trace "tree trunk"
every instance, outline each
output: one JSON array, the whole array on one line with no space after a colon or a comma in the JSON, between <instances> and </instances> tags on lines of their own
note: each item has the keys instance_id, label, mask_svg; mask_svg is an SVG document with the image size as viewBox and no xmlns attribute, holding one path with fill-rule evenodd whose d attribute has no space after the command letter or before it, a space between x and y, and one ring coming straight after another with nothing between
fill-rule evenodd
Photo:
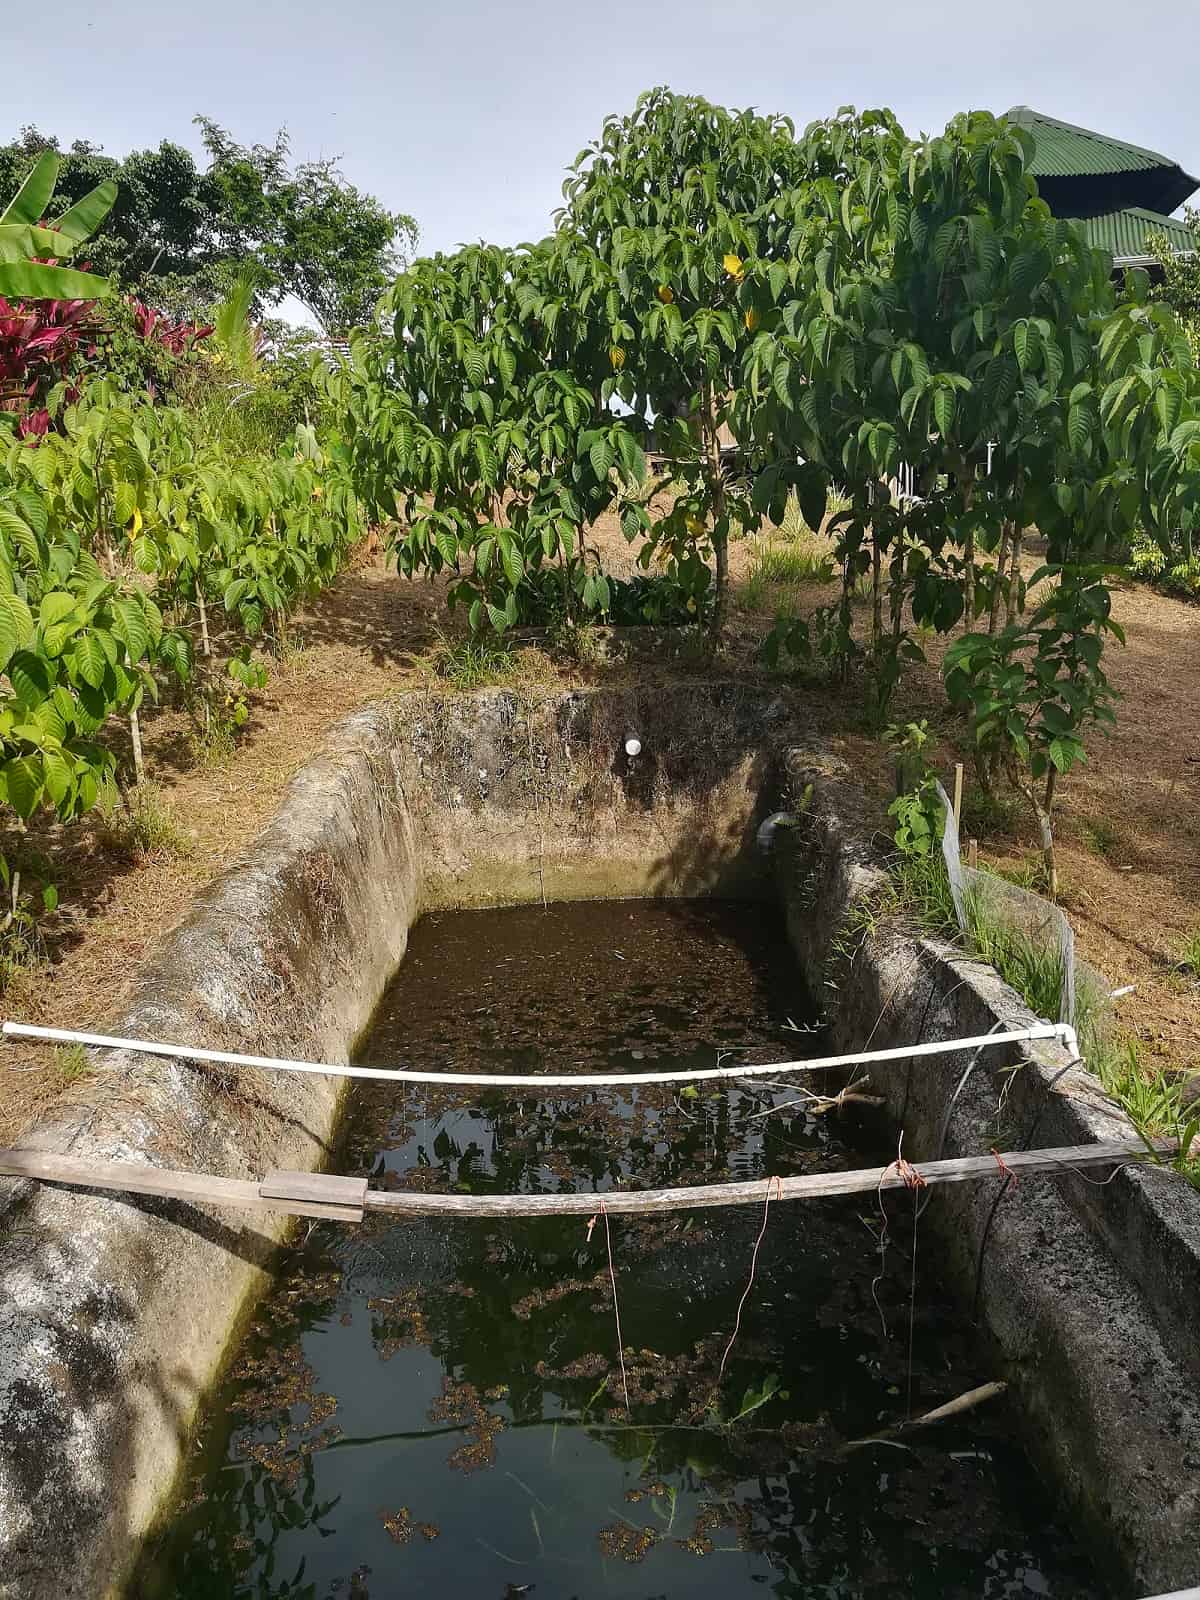
<instances>
[{"instance_id":1,"label":"tree trunk","mask_svg":"<svg viewBox=\"0 0 1200 1600\"><path fill-rule=\"evenodd\" d=\"M135 783L139 786L144 782L145 774L139 715L138 711L135 707L130 713L130 726L135 778Z\"/></svg>"},{"instance_id":2,"label":"tree trunk","mask_svg":"<svg viewBox=\"0 0 1200 1600\"><path fill-rule=\"evenodd\" d=\"M1022 578L1021 573L1021 562L1023 550L1023 529L1014 525L1012 530L1008 585L1006 600L1006 625L1012 625L1016 617L1019 603Z\"/></svg>"},{"instance_id":3,"label":"tree trunk","mask_svg":"<svg viewBox=\"0 0 1200 1600\"><path fill-rule=\"evenodd\" d=\"M974 468L964 461L963 466L963 501L967 524L964 540L964 568L963 585L964 615L967 631L973 630L975 615L975 541L973 521L970 521L974 486Z\"/></svg>"},{"instance_id":4,"label":"tree trunk","mask_svg":"<svg viewBox=\"0 0 1200 1600\"><path fill-rule=\"evenodd\" d=\"M871 539L872 537L872 652L877 661L882 651L883 635L882 554L879 534L873 520Z\"/></svg>"},{"instance_id":5,"label":"tree trunk","mask_svg":"<svg viewBox=\"0 0 1200 1600\"><path fill-rule=\"evenodd\" d=\"M715 593L709 643L712 652L720 648L726 621L728 586L728 544L727 501L721 465L718 426L715 403L707 386L703 391L701 422L706 475L713 518L713 539L715 562Z\"/></svg>"},{"instance_id":6,"label":"tree trunk","mask_svg":"<svg viewBox=\"0 0 1200 1600\"><path fill-rule=\"evenodd\" d=\"M992 637L997 630L1000 613L1002 593L1006 593L1005 588L1005 565L1011 542L1010 535L1010 525L1006 523L1002 528L997 555L996 572L990 600L988 633Z\"/></svg>"},{"instance_id":7,"label":"tree trunk","mask_svg":"<svg viewBox=\"0 0 1200 1600\"><path fill-rule=\"evenodd\" d=\"M1014 762L1009 772L1014 786L1029 801L1038 829L1039 839L1049 898L1058 901L1058 884L1055 847L1052 824L1052 815L1058 770L1052 766L1047 777L1044 793L1039 796L1036 781L1031 777L1028 783L1022 782Z\"/></svg>"},{"instance_id":8,"label":"tree trunk","mask_svg":"<svg viewBox=\"0 0 1200 1600\"><path fill-rule=\"evenodd\" d=\"M208 659L212 653L205 598L198 581L197 596L201 635L201 647L203 656Z\"/></svg>"}]
</instances>

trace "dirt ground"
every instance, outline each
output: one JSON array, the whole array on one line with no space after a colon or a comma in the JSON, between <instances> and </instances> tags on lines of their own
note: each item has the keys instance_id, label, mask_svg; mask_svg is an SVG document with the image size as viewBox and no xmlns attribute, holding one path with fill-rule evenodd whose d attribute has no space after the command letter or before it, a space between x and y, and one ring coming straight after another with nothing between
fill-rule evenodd
<instances>
[{"instance_id":1,"label":"dirt ground","mask_svg":"<svg viewBox=\"0 0 1200 1600\"><path fill-rule=\"evenodd\" d=\"M365 702L416 687L433 672L429 652L461 626L446 610L440 586L402 580L377 557L350 569L297 620L292 648L273 670L231 755L216 763L197 759L185 714L168 708L146 715L143 733L149 776L159 789L169 837L150 850L132 849L95 815L70 828L41 825L0 840L30 886L53 879L62 908L47 920L45 958L13 973L0 1005L8 1017L63 1026L97 1027L117 1012L146 950L182 915L196 889L238 856L268 821L290 776L314 754L331 724ZM1200 796L1200 726L1194 712L1200 673L1200 609L1131 585L1118 592L1114 611L1128 633L1128 647L1109 651L1110 675L1122 695L1115 734L1093 740L1090 764L1063 785L1059 826L1063 901L1073 920L1081 953L1118 985L1137 985L1118 1005L1118 1018L1151 1054L1187 1068L1200 1061L1200 983L1178 968L1180 944L1200 921L1197 801ZM10 1042L0 1047L0 1143L9 1143L56 1098L78 1092L80 1053ZM750 583L756 547L746 540L731 553L735 598L729 655L721 671L758 675L754 651L782 599L805 611L832 597L832 590L812 583L786 595ZM795 682L792 692L809 700L815 725L880 795L882 812L890 765L880 740L868 734L854 697ZM948 709L932 663L909 673L896 700L895 719L929 717L947 772L961 750L963 726ZM976 833L985 858L1019 864L1032 841L1020 815L978 827L968 764L964 833ZM588 669L539 657L533 669L548 681L599 677L630 668ZM627 566L627 553L616 527L597 531L607 563ZM677 664L671 673L706 670Z\"/></svg>"}]
</instances>

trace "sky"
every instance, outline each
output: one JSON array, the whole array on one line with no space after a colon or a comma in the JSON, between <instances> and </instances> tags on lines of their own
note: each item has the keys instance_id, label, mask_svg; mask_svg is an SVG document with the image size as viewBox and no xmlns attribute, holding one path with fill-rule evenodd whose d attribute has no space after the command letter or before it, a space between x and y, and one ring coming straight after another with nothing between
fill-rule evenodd
<instances>
[{"instance_id":1,"label":"sky","mask_svg":"<svg viewBox=\"0 0 1200 1600\"><path fill-rule=\"evenodd\" d=\"M511 245L547 233L566 166L612 112L627 112L641 90L662 83L724 104L785 113L801 126L844 105L891 105L910 133L938 130L955 111L981 107L1000 112L1017 103L1163 151L1200 177L1200 8L1195 0L1161 0L1143 7L1119 0L997 0L936 5L930 0L691 0L592 0L535 0L502 6L482 0L339 0L333 5L307 0L205 0L203 7L134 0L58 0L52 27L37 5L0 6L0 61L5 65L0 140L32 122L64 143L85 136L116 156L169 139L200 151L192 116L201 112L227 127L241 143L270 140L286 124L297 160L337 155L348 180L418 220L422 253L480 239Z\"/></svg>"}]
</instances>

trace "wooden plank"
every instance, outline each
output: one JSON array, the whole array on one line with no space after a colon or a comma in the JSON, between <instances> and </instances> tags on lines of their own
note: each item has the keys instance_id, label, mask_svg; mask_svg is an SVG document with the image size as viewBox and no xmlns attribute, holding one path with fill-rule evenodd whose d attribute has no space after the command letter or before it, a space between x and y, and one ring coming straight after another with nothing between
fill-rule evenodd
<instances>
[{"instance_id":1,"label":"wooden plank","mask_svg":"<svg viewBox=\"0 0 1200 1600\"><path fill-rule=\"evenodd\" d=\"M671 1189L530 1195L469 1195L370 1190L363 1179L294 1172L273 1172L261 1183L152 1167L134 1162L114 1162L14 1149L0 1149L0 1175L243 1209L358 1221L365 1210L413 1215L487 1216L592 1215L601 1208L614 1215L764 1203L769 1191L772 1200L819 1198L907 1186L895 1163L884 1167ZM916 1169L925 1186L1033 1173L1052 1176L1081 1168L1119 1164L1145 1157L1150 1153L1142 1139L925 1162ZM1179 1148L1176 1140L1154 1140L1154 1152L1168 1156Z\"/></svg>"},{"instance_id":2,"label":"wooden plank","mask_svg":"<svg viewBox=\"0 0 1200 1600\"><path fill-rule=\"evenodd\" d=\"M259 1194L265 1200L287 1202L287 1208L300 1214L358 1222L362 1220L368 1187L366 1179L292 1170L272 1170L259 1186Z\"/></svg>"},{"instance_id":3,"label":"wooden plank","mask_svg":"<svg viewBox=\"0 0 1200 1600\"><path fill-rule=\"evenodd\" d=\"M0 1176L23 1177L73 1186L185 1200L193 1203L240 1207L261 1212L272 1208L259 1195L259 1183L160 1168L134 1162L116 1162L16 1149L0 1149Z\"/></svg>"},{"instance_id":4,"label":"wooden plank","mask_svg":"<svg viewBox=\"0 0 1200 1600\"><path fill-rule=\"evenodd\" d=\"M769 1189L772 1200L807 1199L906 1187L894 1163L886 1167L670 1189L557 1194L476 1195L367 1190L366 1210L407 1214L442 1214L454 1216L488 1216L593 1215L602 1206L611 1215L687 1210L752 1203L763 1205ZM945 1160L920 1164L917 1169L926 1185L1004 1177L1005 1173L1050 1175L1079 1168L1110 1165L1146 1157L1149 1152L1141 1139ZM1156 1152L1170 1154L1178 1147L1176 1141L1154 1141Z\"/></svg>"}]
</instances>

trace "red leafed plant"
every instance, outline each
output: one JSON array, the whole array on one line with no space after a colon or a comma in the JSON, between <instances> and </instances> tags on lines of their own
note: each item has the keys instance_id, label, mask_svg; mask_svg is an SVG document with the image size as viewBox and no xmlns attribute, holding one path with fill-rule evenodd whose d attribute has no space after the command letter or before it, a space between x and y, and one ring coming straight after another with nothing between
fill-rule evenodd
<instances>
[{"instance_id":1,"label":"red leafed plant","mask_svg":"<svg viewBox=\"0 0 1200 1600\"><path fill-rule=\"evenodd\" d=\"M203 325L181 321L173 322L161 312L148 307L141 300L133 299L134 329L143 340L154 340L166 348L170 354L180 356L193 350L198 343L212 335L215 329L211 323Z\"/></svg>"},{"instance_id":2,"label":"red leafed plant","mask_svg":"<svg viewBox=\"0 0 1200 1600\"><path fill-rule=\"evenodd\" d=\"M27 412L36 412L48 389L69 376L81 352L85 359L95 358L99 331L94 302L42 300L26 303L11 303L0 296L0 409L18 412L23 418L22 433L45 432Z\"/></svg>"}]
</instances>

